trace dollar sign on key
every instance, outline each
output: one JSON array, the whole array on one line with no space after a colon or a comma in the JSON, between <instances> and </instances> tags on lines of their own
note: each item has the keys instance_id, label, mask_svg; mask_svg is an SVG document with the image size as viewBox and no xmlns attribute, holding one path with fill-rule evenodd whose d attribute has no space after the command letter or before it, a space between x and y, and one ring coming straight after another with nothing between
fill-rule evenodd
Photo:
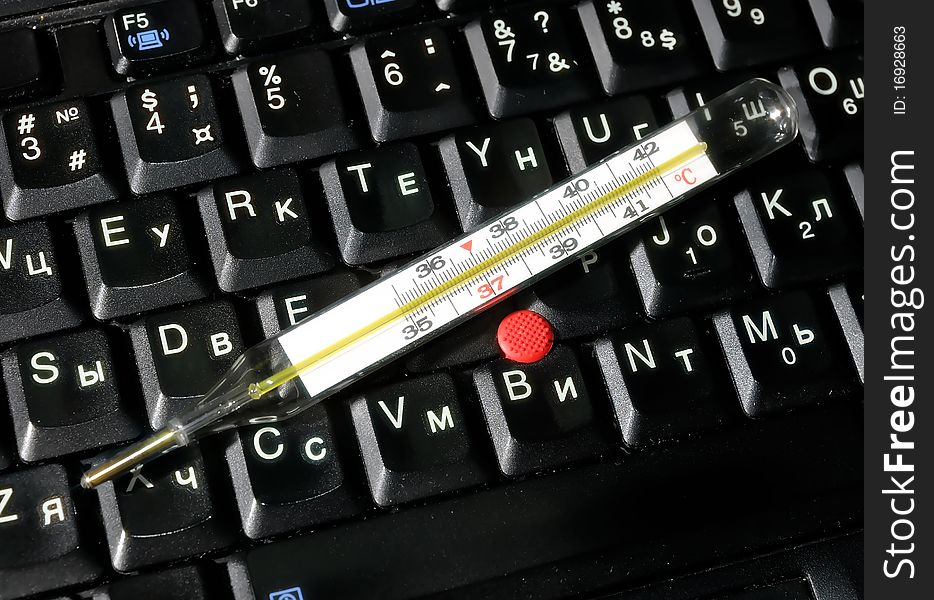
<instances>
[{"instance_id":1,"label":"dollar sign on key","mask_svg":"<svg viewBox=\"0 0 934 600\"><path fill-rule=\"evenodd\" d=\"M663 47L670 51L673 50L677 43L675 36L672 32L664 28L660 33L659 38Z\"/></svg>"},{"instance_id":2,"label":"dollar sign on key","mask_svg":"<svg viewBox=\"0 0 934 600\"><path fill-rule=\"evenodd\" d=\"M158 101L155 93L148 89L146 89L141 95L142 107L152 113L158 105Z\"/></svg>"}]
</instances>

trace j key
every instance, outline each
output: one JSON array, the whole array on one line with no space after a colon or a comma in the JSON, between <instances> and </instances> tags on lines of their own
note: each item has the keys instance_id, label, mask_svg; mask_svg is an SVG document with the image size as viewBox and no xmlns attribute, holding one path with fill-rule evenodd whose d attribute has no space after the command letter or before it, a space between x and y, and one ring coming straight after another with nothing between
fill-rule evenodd
<instances>
[{"instance_id":1,"label":"j key","mask_svg":"<svg viewBox=\"0 0 934 600\"><path fill-rule=\"evenodd\" d=\"M54 71L45 52L43 34L36 30L26 28L0 33L0 56L8 57L0 66L0 99L7 100L29 96L48 88L53 78Z\"/></svg>"},{"instance_id":2,"label":"j key","mask_svg":"<svg viewBox=\"0 0 934 600\"><path fill-rule=\"evenodd\" d=\"M863 36L864 22L864 12L863 3L850 0L809 0L809 4L825 47L832 49L859 43Z\"/></svg>"},{"instance_id":3,"label":"j key","mask_svg":"<svg viewBox=\"0 0 934 600\"><path fill-rule=\"evenodd\" d=\"M852 279L846 283L839 283L832 286L828 291L833 307L838 319L861 383L864 383L864 346L863 323L863 286L862 277Z\"/></svg>"},{"instance_id":4,"label":"j key","mask_svg":"<svg viewBox=\"0 0 934 600\"><path fill-rule=\"evenodd\" d=\"M142 194L235 174L239 166L226 143L215 105L211 84L205 75L193 75L184 78L138 85L114 97L111 103L131 189L138 194Z\"/></svg>"},{"instance_id":5,"label":"j key","mask_svg":"<svg viewBox=\"0 0 934 600\"><path fill-rule=\"evenodd\" d=\"M630 446L638 447L675 439L687 433L718 426L730 416L738 413L734 405L726 406L723 400L728 390L727 376L715 350L711 352L694 321L682 317L627 331L596 341L595 349L625 443Z\"/></svg>"},{"instance_id":6,"label":"j key","mask_svg":"<svg viewBox=\"0 0 934 600\"><path fill-rule=\"evenodd\" d=\"M118 203L94 209L79 216L74 225L93 314L97 319L104 320L204 297L209 290L190 251L190 245L183 230L181 216L173 200L165 196Z\"/></svg>"},{"instance_id":7,"label":"j key","mask_svg":"<svg viewBox=\"0 0 934 600\"><path fill-rule=\"evenodd\" d=\"M139 426L127 411L117 380L117 368L111 352L112 342L101 330L82 330L15 346L3 355L3 368L20 456L26 461L37 461L132 439L139 434Z\"/></svg>"},{"instance_id":8,"label":"j key","mask_svg":"<svg viewBox=\"0 0 934 600\"><path fill-rule=\"evenodd\" d=\"M439 28L433 27L411 32L398 33L365 41L354 46L349 53L373 137L377 141L391 140L460 127L475 122L479 113L475 101L462 82L447 34Z\"/></svg>"},{"instance_id":9,"label":"j key","mask_svg":"<svg viewBox=\"0 0 934 600\"><path fill-rule=\"evenodd\" d=\"M813 32L813 20L803 2L781 0L692 0L717 69L724 71L798 56L815 48L816 37Z\"/></svg>"},{"instance_id":10,"label":"j key","mask_svg":"<svg viewBox=\"0 0 934 600\"><path fill-rule=\"evenodd\" d=\"M338 446L332 422L322 403L282 422L241 428L226 450L244 531L248 537L255 539L347 517L360 512L363 506L360 497L345 474L348 455Z\"/></svg>"},{"instance_id":11,"label":"j key","mask_svg":"<svg viewBox=\"0 0 934 600\"><path fill-rule=\"evenodd\" d=\"M851 369L844 361L846 350L841 350L832 329L823 324L832 322L822 315L810 296L804 292L796 291L739 304L714 316L714 323L744 411L749 417L760 417L846 394L853 386L855 378L850 375Z\"/></svg>"},{"instance_id":12,"label":"j key","mask_svg":"<svg viewBox=\"0 0 934 600\"><path fill-rule=\"evenodd\" d=\"M805 62L795 67L783 68L779 73L780 84L794 97L799 113L799 130L809 157L812 161L823 161L843 157L857 152L863 145L863 108L864 102L863 59L861 54L848 53L833 55Z\"/></svg>"},{"instance_id":13,"label":"j key","mask_svg":"<svg viewBox=\"0 0 934 600\"><path fill-rule=\"evenodd\" d=\"M228 521L224 507L220 506L198 447L192 446L179 449L157 461L149 463L97 488L112 564L116 570L124 572L225 547L235 540L235 530Z\"/></svg>"},{"instance_id":14,"label":"j key","mask_svg":"<svg viewBox=\"0 0 934 600\"><path fill-rule=\"evenodd\" d=\"M207 233L217 281L223 291L236 291L328 270L334 265L334 259L323 247L321 240L321 226L313 229L297 174L291 168L223 180L203 190L197 197Z\"/></svg>"},{"instance_id":15,"label":"j key","mask_svg":"<svg viewBox=\"0 0 934 600\"><path fill-rule=\"evenodd\" d=\"M270 337L308 317L353 293L367 283L368 279L362 272L354 270L341 270L322 276L281 285L267 290L259 295L255 302L265 337Z\"/></svg>"},{"instance_id":16,"label":"j key","mask_svg":"<svg viewBox=\"0 0 934 600\"><path fill-rule=\"evenodd\" d=\"M501 471L510 477L545 468L554 467L598 454L606 448L607 439L589 391L577 357L569 347L558 345L542 360L531 364L520 364L502 358L475 371L473 376Z\"/></svg>"},{"instance_id":17,"label":"j key","mask_svg":"<svg viewBox=\"0 0 934 600\"><path fill-rule=\"evenodd\" d=\"M206 574L199 565L190 565L160 572L146 574L116 581L94 591L94 600L208 600L209 596Z\"/></svg>"},{"instance_id":18,"label":"j key","mask_svg":"<svg viewBox=\"0 0 934 600\"><path fill-rule=\"evenodd\" d=\"M79 99L5 114L0 139L0 189L3 195L5 213L11 220L20 220L110 200L117 197L118 191L102 162L95 133L95 123L85 103Z\"/></svg>"},{"instance_id":19,"label":"j key","mask_svg":"<svg viewBox=\"0 0 934 600\"><path fill-rule=\"evenodd\" d=\"M439 147L461 225L466 232L471 230L517 204L549 187L553 181L539 135L534 123L528 119L517 119L511 121L467 129L447 136L440 142Z\"/></svg>"},{"instance_id":20,"label":"j key","mask_svg":"<svg viewBox=\"0 0 934 600\"><path fill-rule=\"evenodd\" d=\"M864 175L862 161L851 164L844 167L844 173L851 193L856 204L861 219L864 219Z\"/></svg>"},{"instance_id":21,"label":"j key","mask_svg":"<svg viewBox=\"0 0 934 600\"><path fill-rule=\"evenodd\" d=\"M490 14L470 23L465 29L466 35L490 114L498 119L557 107L586 99L591 93L586 63L579 56L571 42L571 20L559 9L537 7L529 9Z\"/></svg>"},{"instance_id":22,"label":"j key","mask_svg":"<svg viewBox=\"0 0 934 600\"><path fill-rule=\"evenodd\" d=\"M87 583L100 575L103 570L91 548L78 532L77 515L64 469L58 465L47 465L0 475L0 533L4 542L0 545L0 597L5 599L31 595L66 586Z\"/></svg>"},{"instance_id":23,"label":"j key","mask_svg":"<svg viewBox=\"0 0 934 600\"><path fill-rule=\"evenodd\" d=\"M487 479L478 461L476 443L470 438L452 377L444 373L416 378L409 378L402 382L373 390L353 400L351 412L373 499L379 506L387 506L478 484Z\"/></svg>"},{"instance_id":24,"label":"j key","mask_svg":"<svg viewBox=\"0 0 934 600\"><path fill-rule=\"evenodd\" d=\"M632 0L589 0L577 6L604 90L609 94L616 94L663 85L694 78L709 70L709 62L702 42L683 17L681 11L686 8L673 0L657 1L649 4Z\"/></svg>"},{"instance_id":25,"label":"j key","mask_svg":"<svg viewBox=\"0 0 934 600\"><path fill-rule=\"evenodd\" d=\"M496 331L502 319L515 310L515 306L511 301L506 300L476 316L447 334L429 342L407 357L405 363L406 369L411 372L421 373L462 366L493 359L499 356L501 352L496 339Z\"/></svg>"},{"instance_id":26,"label":"j key","mask_svg":"<svg viewBox=\"0 0 934 600\"><path fill-rule=\"evenodd\" d=\"M632 96L604 101L565 111L555 117L554 124L569 170L575 173L604 158L613 152L633 143L658 127L656 116L648 99L643 96Z\"/></svg>"},{"instance_id":27,"label":"j key","mask_svg":"<svg viewBox=\"0 0 934 600\"><path fill-rule=\"evenodd\" d=\"M419 11L420 0L324 0L331 26L334 31L345 33L385 27L390 24L417 15Z\"/></svg>"},{"instance_id":28,"label":"j key","mask_svg":"<svg viewBox=\"0 0 934 600\"><path fill-rule=\"evenodd\" d=\"M676 208L643 227L631 254L631 262L645 310L652 318L713 306L751 292L754 285L752 267L748 252L735 224L736 214L719 199L713 199L690 202Z\"/></svg>"},{"instance_id":29,"label":"j key","mask_svg":"<svg viewBox=\"0 0 934 600\"><path fill-rule=\"evenodd\" d=\"M229 54L245 54L259 52L295 39L307 30L313 24L313 14L309 0L212 0L224 47Z\"/></svg>"},{"instance_id":30,"label":"j key","mask_svg":"<svg viewBox=\"0 0 934 600\"><path fill-rule=\"evenodd\" d=\"M3 292L0 296L0 343L67 328L80 324L84 319L82 309L64 285L57 253L48 225L40 220L14 225L0 225L0 288Z\"/></svg>"},{"instance_id":31,"label":"j key","mask_svg":"<svg viewBox=\"0 0 934 600\"><path fill-rule=\"evenodd\" d=\"M629 269L624 268L626 252L622 244L616 243L588 252L581 257L578 263L561 270L538 283L517 301L521 305L544 316L554 327L557 338L564 339L590 335L625 326L631 323L640 316L640 306Z\"/></svg>"},{"instance_id":32,"label":"j key","mask_svg":"<svg viewBox=\"0 0 934 600\"><path fill-rule=\"evenodd\" d=\"M756 179L749 188L736 195L736 205L763 284L772 289L835 275L857 268L862 264L862 226L852 199L829 179L825 172L814 168L803 172L777 175Z\"/></svg>"},{"instance_id":33,"label":"j key","mask_svg":"<svg viewBox=\"0 0 934 600\"><path fill-rule=\"evenodd\" d=\"M137 76L192 62L210 52L196 4L193 0L165 0L118 11L107 18L104 27L114 68L120 74Z\"/></svg>"},{"instance_id":34,"label":"j key","mask_svg":"<svg viewBox=\"0 0 934 600\"><path fill-rule=\"evenodd\" d=\"M300 50L276 56L275 60L258 60L235 71L232 79L253 163L261 168L316 158L358 148L362 138L352 116L345 109L329 55L321 51Z\"/></svg>"},{"instance_id":35,"label":"j key","mask_svg":"<svg viewBox=\"0 0 934 600\"><path fill-rule=\"evenodd\" d=\"M149 420L154 430L160 428L171 418L179 415L190 409L229 367L245 348L240 334L238 321L232 305L225 300L191 306L173 311L147 316L132 325L130 332L137 363L140 372Z\"/></svg>"},{"instance_id":36,"label":"j key","mask_svg":"<svg viewBox=\"0 0 934 600\"><path fill-rule=\"evenodd\" d=\"M419 152L415 145L405 142L368 151L343 155L323 165L319 171L328 201L342 256L348 264L358 264L388 259L414 252L434 248L454 236L454 228L447 216L441 213L432 196Z\"/></svg>"}]
</instances>

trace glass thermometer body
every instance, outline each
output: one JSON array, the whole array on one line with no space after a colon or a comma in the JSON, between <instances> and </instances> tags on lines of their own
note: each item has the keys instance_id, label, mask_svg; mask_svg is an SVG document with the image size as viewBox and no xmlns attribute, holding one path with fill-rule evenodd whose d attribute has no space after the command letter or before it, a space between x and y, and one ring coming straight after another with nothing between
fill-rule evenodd
<instances>
[{"instance_id":1,"label":"glass thermometer body","mask_svg":"<svg viewBox=\"0 0 934 600\"><path fill-rule=\"evenodd\" d=\"M793 101L784 90L766 81L757 79L748 81L693 112L481 226L248 350L207 394L191 413L172 420L165 428L86 473L81 484L90 488L174 447L185 445L207 434L243 424L277 421L295 414L576 259L584 253L654 217L735 170L789 143L797 133L797 116Z\"/></svg>"}]
</instances>

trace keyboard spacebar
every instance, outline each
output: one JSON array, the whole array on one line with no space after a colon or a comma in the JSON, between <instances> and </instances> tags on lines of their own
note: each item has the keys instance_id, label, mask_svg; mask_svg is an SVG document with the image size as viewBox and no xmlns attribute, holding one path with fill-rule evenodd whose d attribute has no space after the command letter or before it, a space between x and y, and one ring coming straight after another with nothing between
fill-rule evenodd
<instances>
[{"instance_id":1,"label":"keyboard spacebar","mask_svg":"<svg viewBox=\"0 0 934 600\"><path fill-rule=\"evenodd\" d=\"M809 535L826 527L827 510L843 513L862 503L860 436L831 433L859 431L860 409L841 405L829 410L821 409L754 423L664 450L648 452L494 488L255 548L232 558L229 566L237 600L277 597L275 592L300 587L304 598L408 598L444 591L592 552L608 550L640 560L624 559L628 577L657 575L667 559L657 553L670 551L673 534L690 533L693 561L708 559L710 553L746 552L781 537ZM776 516L750 528L735 527L744 515L771 513ZM717 549L696 541L708 531ZM730 542L724 531L741 536Z\"/></svg>"}]
</instances>

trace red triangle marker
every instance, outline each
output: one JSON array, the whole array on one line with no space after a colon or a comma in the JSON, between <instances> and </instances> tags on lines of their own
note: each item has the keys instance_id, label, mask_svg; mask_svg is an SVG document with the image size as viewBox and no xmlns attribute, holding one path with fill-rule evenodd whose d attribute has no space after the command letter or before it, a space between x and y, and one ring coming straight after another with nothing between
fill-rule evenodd
<instances>
[{"instance_id":1,"label":"red triangle marker","mask_svg":"<svg viewBox=\"0 0 934 600\"><path fill-rule=\"evenodd\" d=\"M472 240L469 240L459 246L463 248L469 252L472 252Z\"/></svg>"}]
</instances>

